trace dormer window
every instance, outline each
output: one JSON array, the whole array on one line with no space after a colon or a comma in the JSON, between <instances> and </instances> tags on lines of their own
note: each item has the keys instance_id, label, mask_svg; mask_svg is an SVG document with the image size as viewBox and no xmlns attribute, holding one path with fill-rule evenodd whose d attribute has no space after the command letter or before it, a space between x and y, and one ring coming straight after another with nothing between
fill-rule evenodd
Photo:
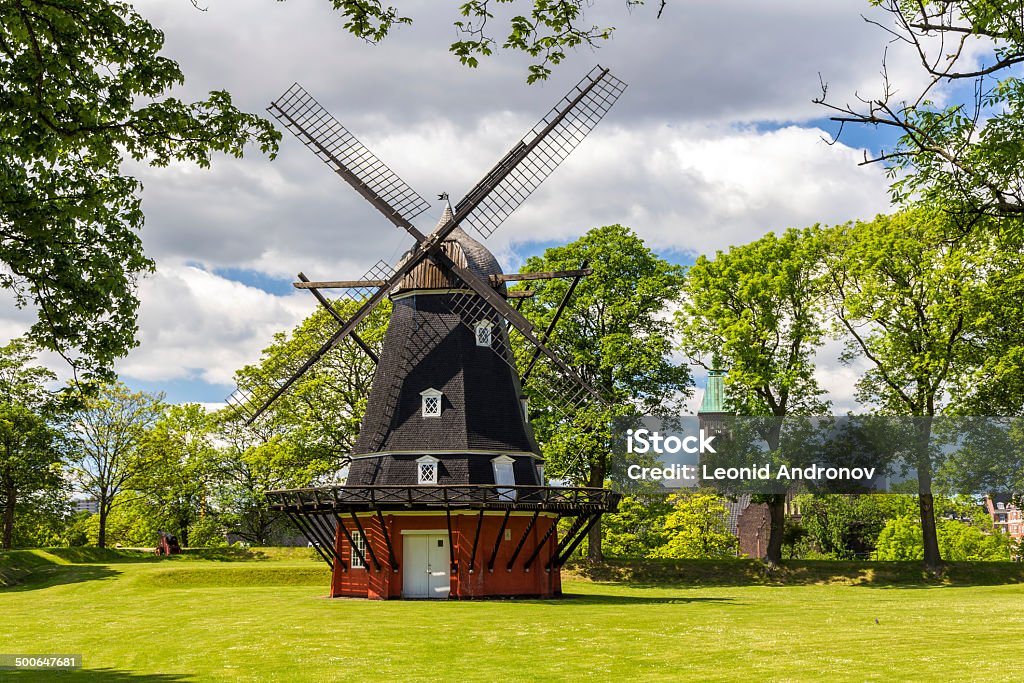
<instances>
[{"instance_id":1,"label":"dormer window","mask_svg":"<svg viewBox=\"0 0 1024 683\"><path fill-rule=\"evenodd\" d=\"M421 392L422 402L422 417L441 417L442 401L443 393L435 389L431 388Z\"/></svg>"},{"instance_id":2,"label":"dormer window","mask_svg":"<svg viewBox=\"0 0 1024 683\"><path fill-rule=\"evenodd\" d=\"M439 459L426 455L416 459L417 467L417 484L422 485L430 485L437 484Z\"/></svg>"},{"instance_id":3,"label":"dormer window","mask_svg":"<svg viewBox=\"0 0 1024 683\"><path fill-rule=\"evenodd\" d=\"M515 486L514 459L508 456L503 455L492 459L492 464L494 475L494 481L497 486ZM515 490L510 488L498 488L497 492L500 500L515 500Z\"/></svg>"},{"instance_id":4,"label":"dormer window","mask_svg":"<svg viewBox=\"0 0 1024 683\"><path fill-rule=\"evenodd\" d=\"M529 398L525 395L521 395L519 399L520 401L521 410L524 421L529 421Z\"/></svg>"},{"instance_id":5,"label":"dormer window","mask_svg":"<svg viewBox=\"0 0 1024 683\"><path fill-rule=\"evenodd\" d=\"M475 324L474 328L476 343L477 346L485 346L490 347L492 344L492 331L493 323L487 320L483 320Z\"/></svg>"}]
</instances>

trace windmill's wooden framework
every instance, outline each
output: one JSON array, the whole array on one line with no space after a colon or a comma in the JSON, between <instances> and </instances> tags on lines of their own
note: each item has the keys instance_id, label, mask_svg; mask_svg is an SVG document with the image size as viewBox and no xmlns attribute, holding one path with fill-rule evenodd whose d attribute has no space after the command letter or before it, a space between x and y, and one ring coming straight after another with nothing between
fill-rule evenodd
<instances>
[{"instance_id":1,"label":"windmill's wooden framework","mask_svg":"<svg viewBox=\"0 0 1024 683\"><path fill-rule=\"evenodd\" d=\"M602 398L546 346L558 319L581 278L590 273L585 262L577 271L505 275L489 251L461 229L466 224L487 238L576 147L618 99L626 85L599 66L582 79L454 208L448 205L434 231L425 236L410 222L430 206L296 83L268 110L392 223L408 232L416 242L394 269L382 262L359 280L312 281L300 272L296 288L309 290L337 321L337 329L283 381L273 370L261 381L240 388L228 401L253 421L326 355L341 344L356 344L378 365L346 485L268 492L271 509L284 513L314 544L333 572L331 595L386 598L418 596L418 558L425 552L427 573L442 574L443 582L422 597L554 596L560 594L559 569L602 515L617 508L619 495L604 489L546 486L541 455L526 416L523 385L543 363L544 386L530 385L568 413ZM508 292L506 283L558 277L574 279L548 327L541 333L508 301L532 295L531 291ZM358 336L358 327L386 296L393 301L391 320L380 356ZM334 288L362 304L351 318L344 319L321 291ZM517 363L510 335L518 335L534 349L521 369ZM436 555L439 548L447 549L447 567L441 573ZM574 520L559 537L559 522L567 517Z\"/></svg>"}]
</instances>

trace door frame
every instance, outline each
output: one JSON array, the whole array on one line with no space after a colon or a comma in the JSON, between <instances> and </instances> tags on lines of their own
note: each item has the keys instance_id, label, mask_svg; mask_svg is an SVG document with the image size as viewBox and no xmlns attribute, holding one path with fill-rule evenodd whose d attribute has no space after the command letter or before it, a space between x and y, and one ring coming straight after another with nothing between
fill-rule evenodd
<instances>
[{"instance_id":1,"label":"door frame","mask_svg":"<svg viewBox=\"0 0 1024 683\"><path fill-rule=\"evenodd\" d=\"M409 536L431 536L440 537L447 540L448 543L452 543L452 539L448 536L448 529L443 528L439 529L405 529L400 531L400 534L403 538L403 545L402 550L403 554L402 565L402 598L409 598L405 593L405 572L409 567L405 553L405 542L404 537ZM452 578L451 574L450 567L446 567L449 584L449 590L448 595L441 597L434 597L430 595L430 582L428 577L427 584L427 596L416 596L409 599L444 599L450 596L451 588L451 582ZM427 561L429 564L429 557L430 549L428 546L427 551Z\"/></svg>"}]
</instances>

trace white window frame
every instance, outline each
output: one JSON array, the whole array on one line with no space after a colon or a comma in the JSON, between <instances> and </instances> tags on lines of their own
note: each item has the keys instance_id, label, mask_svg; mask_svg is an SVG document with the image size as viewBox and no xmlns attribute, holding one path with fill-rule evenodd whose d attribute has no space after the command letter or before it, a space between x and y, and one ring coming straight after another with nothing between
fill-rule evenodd
<instances>
[{"instance_id":1,"label":"white window frame","mask_svg":"<svg viewBox=\"0 0 1024 683\"><path fill-rule=\"evenodd\" d=\"M525 395L521 395L519 401L520 399L520 405L523 418L525 422L529 422L529 397Z\"/></svg>"},{"instance_id":2,"label":"white window frame","mask_svg":"<svg viewBox=\"0 0 1024 683\"><path fill-rule=\"evenodd\" d=\"M491 459L495 484L499 486L516 486L514 466L515 460L508 456L502 455ZM516 497L516 490L509 488L497 488L496 490L500 500L514 500ZM501 473L506 473L510 475L509 480L502 480L506 478L498 475Z\"/></svg>"},{"instance_id":3,"label":"white window frame","mask_svg":"<svg viewBox=\"0 0 1024 683\"><path fill-rule=\"evenodd\" d=\"M544 475L544 462L540 462L535 464L537 474L539 483L542 487L546 485Z\"/></svg>"},{"instance_id":4,"label":"white window frame","mask_svg":"<svg viewBox=\"0 0 1024 683\"><path fill-rule=\"evenodd\" d=\"M491 347L493 343L493 323L488 320L481 320L474 325L474 330L475 342L477 346L487 347Z\"/></svg>"},{"instance_id":5,"label":"white window frame","mask_svg":"<svg viewBox=\"0 0 1024 683\"><path fill-rule=\"evenodd\" d=\"M350 532L352 540L352 546L350 556L350 566L354 569L366 569L365 563L360 559L360 555L356 551L357 547L362 554L364 559L367 553L367 544L366 539L363 533L357 530Z\"/></svg>"},{"instance_id":6,"label":"white window frame","mask_svg":"<svg viewBox=\"0 0 1024 683\"><path fill-rule=\"evenodd\" d=\"M417 485L436 485L438 481L439 460L433 456L425 455L416 460L417 480ZM432 477L428 479L423 479L423 465L432 465Z\"/></svg>"},{"instance_id":7,"label":"white window frame","mask_svg":"<svg viewBox=\"0 0 1024 683\"><path fill-rule=\"evenodd\" d=\"M442 413L443 396L443 392L433 388L429 388L421 392L422 402L422 415L424 418L433 417L440 417Z\"/></svg>"}]
</instances>

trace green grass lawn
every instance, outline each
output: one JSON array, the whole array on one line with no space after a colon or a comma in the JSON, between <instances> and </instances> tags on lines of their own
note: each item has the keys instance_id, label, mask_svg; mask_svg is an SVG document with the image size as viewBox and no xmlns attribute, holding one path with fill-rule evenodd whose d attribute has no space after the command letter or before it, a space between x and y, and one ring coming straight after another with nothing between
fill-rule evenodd
<instances>
[{"instance_id":1,"label":"green grass lawn","mask_svg":"<svg viewBox=\"0 0 1024 683\"><path fill-rule=\"evenodd\" d=\"M0 671L0 680L191 681L514 681L647 680L670 681L937 680L1019 681L1024 677L1020 641L1024 628L1024 584L1020 565L954 566L942 582L927 581L913 564L798 563L770 578L753 562L688 563L606 567L565 581L566 599L554 601L427 602L326 600L327 572L305 549L256 551L254 560L230 552L160 559L138 553L87 551L19 551L0 555L0 627L0 653L83 653L85 670L61 674Z\"/></svg>"}]
</instances>

